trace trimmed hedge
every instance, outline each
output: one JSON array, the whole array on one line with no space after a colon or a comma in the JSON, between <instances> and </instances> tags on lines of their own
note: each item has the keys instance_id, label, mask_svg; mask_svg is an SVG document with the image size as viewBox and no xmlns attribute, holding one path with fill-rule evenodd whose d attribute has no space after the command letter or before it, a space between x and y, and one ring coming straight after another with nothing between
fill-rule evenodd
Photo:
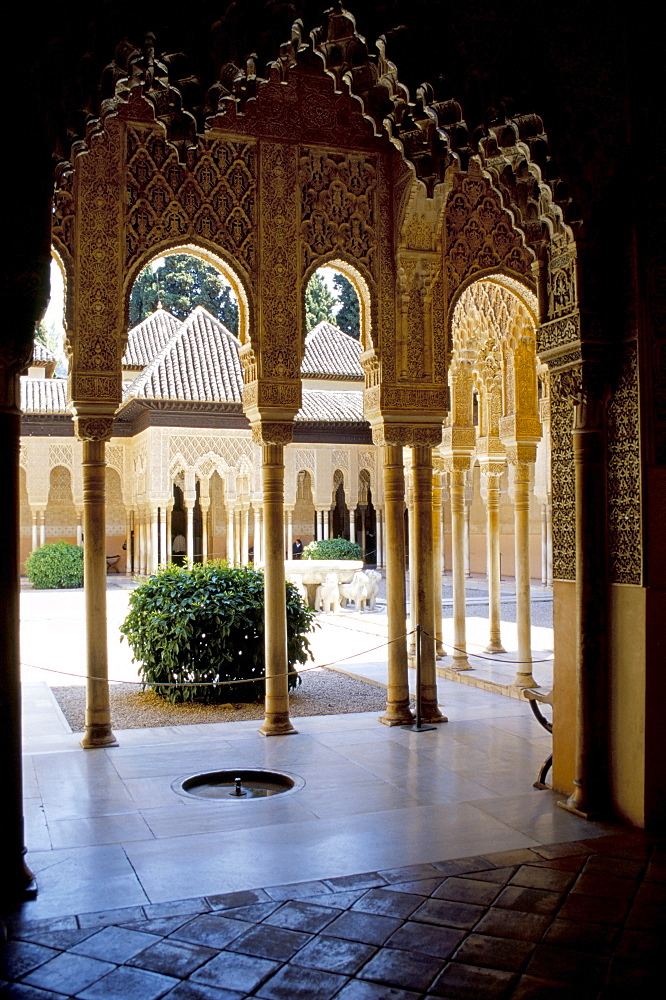
<instances>
[{"instance_id":1,"label":"trimmed hedge","mask_svg":"<svg viewBox=\"0 0 666 1000\"><path fill-rule=\"evenodd\" d=\"M333 560L362 560L363 556L361 546L343 538L330 538L311 542L303 549L302 559Z\"/></svg>"},{"instance_id":2,"label":"trimmed hedge","mask_svg":"<svg viewBox=\"0 0 666 1000\"><path fill-rule=\"evenodd\" d=\"M164 566L131 594L129 613L120 630L132 649L134 661L139 663L143 684L171 703L186 702L219 703L256 701L264 696L264 580L262 574L248 568L231 568L224 562L211 562L205 565L195 564L191 568L174 565ZM315 613L304 605L295 587L287 582L287 651L290 671L311 657L308 635ZM295 671L288 678L289 690L302 682Z\"/></svg>"},{"instance_id":3,"label":"trimmed hedge","mask_svg":"<svg viewBox=\"0 0 666 1000\"><path fill-rule=\"evenodd\" d=\"M30 553L25 563L26 573L34 588L41 589L79 588L83 586L83 551L82 547L61 541L48 543Z\"/></svg>"}]
</instances>

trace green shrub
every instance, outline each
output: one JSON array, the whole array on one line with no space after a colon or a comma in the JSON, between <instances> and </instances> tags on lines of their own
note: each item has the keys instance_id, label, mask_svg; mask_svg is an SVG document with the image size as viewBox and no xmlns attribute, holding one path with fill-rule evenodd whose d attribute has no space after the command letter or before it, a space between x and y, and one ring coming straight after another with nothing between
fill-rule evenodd
<instances>
[{"instance_id":1,"label":"green shrub","mask_svg":"<svg viewBox=\"0 0 666 1000\"><path fill-rule=\"evenodd\" d=\"M49 543L31 552L26 561L26 574L36 589L77 588L83 586L83 549L79 546L67 543L63 541L58 541L53 543Z\"/></svg>"},{"instance_id":2,"label":"green shrub","mask_svg":"<svg viewBox=\"0 0 666 1000\"><path fill-rule=\"evenodd\" d=\"M311 542L303 549L302 559L333 560L362 560L363 556L361 546L343 538L330 538Z\"/></svg>"},{"instance_id":3,"label":"green shrub","mask_svg":"<svg viewBox=\"0 0 666 1000\"><path fill-rule=\"evenodd\" d=\"M232 568L223 562L211 562L206 565L196 564L190 568L173 565L165 566L133 592L130 598L130 611L121 628L131 648L145 685L170 702L193 701L206 703L251 702L264 696L264 576L252 569ZM308 635L315 614L304 605L295 587L287 582L287 646L289 670L311 657ZM295 671L288 678L290 690L302 681ZM175 682L184 686L170 687L165 685ZM219 682L246 681L237 685Z\"/></svg>"}]
</instances>

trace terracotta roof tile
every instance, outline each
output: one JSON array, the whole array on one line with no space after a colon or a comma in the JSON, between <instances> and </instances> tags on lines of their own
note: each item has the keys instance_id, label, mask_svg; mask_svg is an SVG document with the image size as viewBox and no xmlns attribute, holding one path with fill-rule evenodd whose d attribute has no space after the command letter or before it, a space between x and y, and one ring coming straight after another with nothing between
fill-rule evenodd
<instances>
[{"instance_id":1,"label":"terracotta roof tile","mask_svg":"<svg viewBox=\"0 0 666 1000\"><path fill-rule=\"evenodd\" d=\"M20 380L21 410L25 413L40 413L65 414L69 412L67 408L67 379L61 378L42 379L22 376Z\"/></svg>"},{"instance_id":2,"label":"terracotta roof tile","mask_svg":"<svg viewBox=\"0 0 666 1000\"><path fill-rule=\"evenodd\" d=\"M361 343L327 321L322 321L307 334L305 342L305 352L300 372L304 377L323 378L330 376L363 380L363 374L358 358L362 351Z\"/></svg>"},{"instance_id":3,"label":"terracotta roof tile","mask_svg":"<svg viewBox=\"0 0 666 1000\"><path fill-rule=\"evenodd\" d=\"M182 328L183 324L169 312L163 309L158 309L129 331L125 354L122 360L122 366L132 368L143 368L152 362L176 333Z\"/></svg>"},{"instance_id":4,"label":"terracotta roof tile","mask_svg":"<svg viewBox=\"0 0 666 1000\"><path fill-rule=\"evenodd\" d=\"M302 394L303 400L302 407L295 419L302 421L362 422L365 420L363 412L363 395L361 391L342 391L310 390L304 389Z\"/></svg>"},{"instance_id":5,"label":"terracotta roof tile","mask_svg":"<svg viewBox=\"0 0 666 1000\"><path fill-rule=\"evenodd\" d=\"M55 364L57 360L53 353L37 340L34 340L33 351L31 364L34 366L46 366L50 364Z\"/></svg>"},{"instance_id":6,"label":"terracotta roof tile","mask_svg":"<svg viewBox=\"0 0 666 1000\"><path fill-rule=\"evenodd\" d=\"M241 401L243 381L239 355L240 341L202 307L197 307L181 327L146 368L126 389L125 398L131 397L199 401Z\"/></svg>"}]
</instances>

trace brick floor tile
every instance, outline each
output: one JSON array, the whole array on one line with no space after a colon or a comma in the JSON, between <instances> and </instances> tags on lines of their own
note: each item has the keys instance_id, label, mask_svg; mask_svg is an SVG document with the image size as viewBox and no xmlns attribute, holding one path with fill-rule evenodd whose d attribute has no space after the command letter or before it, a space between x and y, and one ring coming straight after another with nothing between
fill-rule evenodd
<instances>
[{"instance_id":1,"label":"brick floor tile","mask_svg":"<svg viewBox=\"0 0 666 1000\"><path fill-rule=\"evenodd\" d=\"M404 919L408 918L423 902L423 897L419 895L392 892L379 888L373 888L368 891L352 906L351 910L397 917Z\"/></svg>"},{"instance_id":2,"label":"brick floor tile","mask_svg":"<svg viewBox=\"0 0 666 1000\"><path fill-rule=\"evenodd\" d=\"M334 1000L421 1000L423 994L389 987L368 981L352 980L341 990Z\"/></svg>"},{"instance_id":3,"label":"brick floor tile","mask_svg":"<svg viewBox=\"0 0 666 1000\"><path fill-rule=\"evenodd\" d=\"M510 909L543 914L553 914L560 906L563 898L561 894L539 889L522 888L518 886L507 886L500 894L494 902L495 907Z\"/></svg>"},{"instance_id":4,"label":"brick floor tile","mask_svg":"<svg viewBox=\"0 0 666 1000\"><path fill-rule=\"evenodd\" d=\"M611 876L632 879L639 878L642 873L646 868L645 861L641 860L622 859L610 857L603 855L592 855L585 861L585 872L601 871Z\"/></svg>"},{"instance_id":5,"label":"brick floor tile","mask_svg":"<svg viewBox=\"0 0 666 1000\"><path fill-rule=\"evenodd\" d=\"M461 859L437 862L432 863L434 867L446 876L459 875L466 873L471 873L477 871L487 870L494 867L500 867L493 865L486 857L475 856Z\"/></svg>"},{"instance_id":6,"label":"brick floor tile","mask_svg":"<svg viewBox=\"0 0 666 1000\"><path fill-rule=\"evenodd\" d=\"M209 903L205 897L197 897L184 900L168 901L160 903L144 904L143 908L147 918L163 918L183 915L183 916L199 914L206 912L211 908Z\"/></svg>"},{"instance_id":7,"label":"brick floor tile","mask_svg":"<svg viewBox=\"0 0 666 1000\"><path fill-rule=\"evenodd\" d=\"M99 980L77 994L80 1000L157 1000L178 983L174 977L168 977L143 970L124 966L116 969L108 975Z\"/></svg>"},{"instance_id":8,"label":"brick floor tile","mask_svg":"<svg viewBox=\"0 0 666 1000\"><path fill-rule=\"evenodd\" d=\"M156 936L139 931L117 926L107 926L70 948L70 952L118 964L122 964L136 954L159 940Z\"/></svg>"},{"instance_id":9,"label":"brick floor tile","mask_svg":"<svg viewBox=\"0 0 666 1000\"><path fill-rule=\"evenodd\" d=\"M593 953L609 953L617 936L617 929L611 925L568 920L556 918L545 933L543 940L545 944Z\"/></svg>"},{"instance_id":10,"label":"brick floor tile","mask_svg":"<svg viewBox=\"0 0 666 1000\"><path fill-rule=\"evenodd\" d=\"M172 938L219 949L227 945L247 929L246 922L229 919L218 913L206 913L187 922L169 936Z\"/></svg>"},{"instance_id":11,"label":"brick floor tile","mask_svg":"<svg viewBox=\"0 0 666 1000\"><path fill-rule=\"evenodd\" d=\"M627 913L629 906L628 901L620 899L612 899L574 894L569 893L558 913L558 917L565 919L577 920L595 923L603 923L614 925L621 923Z\"/></svg>"},{"instance_id":12,"label":"brick floor tile","mask_svg":"<svg viewBox=\"0 0 666 1000\"><path fill-rule=\"evenodd\" d=\"M389 986L408 989L425 991L442 968L443 961L433 956L393 949L384 948L368 961L358 974L357 978L383 983Z\"/></svg>"},{"instance_id":13,"label":"brick floor tile","mask_svg":"<svg viewBox=\"0 0 666 1000\"><path fill-rule=\"evenodd\" d=\"M465 929L471 929L483 915L485 911L484 907L461 902L435 899L427 899L412 915L412 920Z\"/></svg>"},{"instance_id":14,"label":"brick floor tile","mask_svg":"<svg viewBox=\"0 0 666 1000\"><path fill-rule=\"evenodd\" d=\"M0 980L0 996L10 998L17 998L17 1000L63 1000L63 994L44 990L22 983L11 983L6 985Z\"/></svg>"},{"instance_id":15,"label":"brick floor tile","mask_svg":"<svg viewBox=\"0 0 666 1000\"><path fill-rule=\"evenodd\" d=\"M209 896L205 898L212 909L228 909L270 901L270 898L264 889L258 889L254 890L247 890Z\"/></svg>"},{"instance_id":16,"label":"brick floor tile","mask_svg":"<svg viewBox=\"0 0 666 1000\"><path fill-rule=\"evenodd\" d=\"M636 891L636 885L633 880L613 877L605 873L601 869L590 871L586 868L578 877L570 890L572 894L581 894L587 896L595 896L616 899L625 899L633 897Z\"/></svg>"},{"instance_id":17,"label":"brick floor tile","mask_svg":"<svg viewBox=\"0 0 666 1000\"><path fill-rule=\"evenodd\" d=\"M474 928L476 933L481 933L494 936L535 942L540 940L551 922L551 917L546 915L526 913L521 911L491 908Z\"/></svg>"},{"instance_id":18,"label":"brick floor tile","mask_svg":"<svg viewBox=\"0 0 666 1000\"><path fill-rule=\"evenodd\" d=\"M523 967L534 950L536 944L532 942L510 938L495 937L477 933L473 933L466 938L457 951L454 956L455 961L475 966L487 967L514 972L519 972Z\"/></svg>"},{"instance_id":19,"label":"brick floor tile","mask_svg":"<svg viewBox=\"0 0 666 1000\"><path fill-rule=\"evenodd\" d=\"M344 910L348 908L362 896L367 890L365 887L360 889L330 892L324 895L317 895L310 897L306 896L301 898L304 902L316 904L323 906L335 908L339 910Z\"/></svg>"},{"instance_id":20,"label":"brick floor tile","mask_svg":"<svg viewBox=\"0 0 666 1000\"><path fill-rule=\"evenodd\" d=\"M488 905L497 897L501 887L493 881L480 881L470 877L464 878L448 877L432 895L432 898L452 900L480 905Z\"/></svg>"},{"instance_id":21,"label":"brick floor tile","mask_svg":"<svg viewBox=\"0 0 666 1000\"><path fill-rule=\"evenodd\" d=\"M64 993L68 995L76 994L115 968L113 964L86 957L63 952L45 963L25 977L25 981L40 988Z\"/></svg>"},{"instance_id":22,"label":"brick floor tile","mask_svg":"<svg viewBox=\"0 0 666 1000\"><path fill-rule=\"evenodd\" d=\"M193 971L215 956L215 949L197 945L165 939L147 948L132 958L127 964L155 972L182 978L189 976Z\"/></svg>"},{"instance_id":23,"label":"brick floor tile","mask_svg":"<svg viewBox=\"0 0 666 1000\"><path fill-rule=\"evenodd\" d=\"M342 876L324 880L325 884L335 890L339 889L341 890L363 888L370 888L386 884L387 880L381 876L378 872L371 872L358 875Z\"/></svg>"},{"instance_id":24,"label":"brick floor tile","mask_svg":"<svg viewBox=\"0 0 666 1000\"><path fill-rule=\"evenodd\" d=\"M508 972L465 965L453 962L448 964L434 983L430 987L429 994L449 1000L502 1000L508 996L517 979L515 975Z\"/></svg>"},{"instance_id":25,"label":"brick floor tile","mask_svg":"<svg viewBox=\"0 0 666 1000\"><path fill-rule=\"evenodd\" d=\"M227 946L228 950L282 962L288 961L298 950L310 940L309 934L272 926L261 924L252 926Z\"/></svg>"},{"instance_id":26,"label":"brick floor tile","mask_svg":"<svg viewBox=\"0 0 666 1000\"><path fill-rule=\"evenodd\" d=\"M380 871L378 874L389 883L408 882L425 879L432 877L436 877L440 875L439 871L431 864L427 863Z\"/></svg>"},{"instance_id":27,"label":"brick floor tile","mask_svg":"<svg viewBox=\"0 0 666 1000\"><path fill-rule=\"evenodd\" d=\"M354 975L368 959L372 957L376 951L375 946L353 941L321 935L313 939L303 947L293 959L291 964L346 975Z\"/></svg>"},{"instance_id":28,"label":"brick floor tile","mask_svg":"<svg viewBox=\"0 0 666 1000\"><path fill-rule=\"evenodd\" d=\"M572 873L555 869L525 865L520 867L511 879L511 884L529 888L533 888L564 892L571 886L576 876Z\"/></svg>"},{"instance_id":29,"label":"brick floor tile","mask_svg":"<svg viewBox=\"0 0 666 1000\"><path fill-rule=\"evenodd\" d=\"M483 871L461 874L459 877L463 879L469 879L479 881L483 881L496 883L500 885L504 885L508 883L515 872L518 866L506 866L500 868L490 869Z\"/></svg>"},{"instance_id":30,"label":"brick floor tile","mask_svg":"<svg viewBox=\"0 0 666 1000\"><path fill-rule=\"evenodd\" d=\"M493 853L484 856L487 860L491 861L494 866L499 867L516 864L528 864L539 859L532 848L519 849Z\"/></svg>"},{"instance_id":31,"label":"brick floor tile","mask_svg":"<svg viewBox=\"0 0 666 1000\"><path fill-rule=\"evenodd\" d=\"M267 903L258 903L224 910L223 915L227 918L237 920L241 920L248 923L259 923L265 919L279 908L282 904L276 901L272 901Z\"/></svg>"},{"instance_id":32,"label":"brick floor tile","mask_svg":"<svg viewBox=\"0 0 666 1000\"><path fill-rule=\"evenodd\" d=\"M394 948L427 954L443 959L450 958L465 936L466 931L430 924L409 921L404 924L387 940L385 947Z\"/></svg>"},{"instance_id":33,"label":"brick floor tile","mask_svg":"<svg viewBox=\"0 0 666 1000\"><path fill-rule=\"evenodd\" d=\"M547 858L542 860L538 860L532 863L531 867L548 868L565 871L577 872L581 871L589 859L589 855L580 855L558 858Z\"/></svg>"},{"instance_id":34,"label":"brick floor tile","mask_svg":"<svg viewBox=\"0 0 666 1000\"><path fill-rule=\"evenodd\" d=\"M245 994L234 991L230 991L192 982L193 981L189 980L180 983L165 996L162 1000L245 1000Z\"/></svg>"},{"instance_id":35,"label":"brick floor tile","mask_svg":"<svg viewBox=\"0 0 666 1000\"><path fill-rule=\"evenodd\" d=\"M323 905L318 905L300 900L286 902L281 905L264 920L264 924L311 933L317 933L339 915L339 910Z\"/></svg>"},{"instance_id":36,"label":"brick floor tile","mask_svg":"<svg viewBox=\"0 0 666 1000\"><path fill-rule=\"evenodd\" d=\"M261 958L226 952L222 952L195 972L190 977L192 981L227 989L233 991L249 993L253 991L279 968L279 964L273 961L269 961Z\"/></svg>"},{"instance_id":37,"label":"brick floor tile","mask_svg":"<svg viewBox=\"0 0 666 1000\"><path fill-rule=\"evenodd\" d=\"M369 944L382 945L401 924L402 920L395 918L363 913L356 911L345 911L326 927L326 935Z\"/></svg>"},{"instance_id":38,"label":"brick floor tile","mask_svg":"<svg viewBox=\"0 0 666 1000\"><path fill-rule=\"evenodd\" d=\"M593 954L541 944L537 946L534 954L527 967L527 974L543 979L569 982L578 985L594 985L601 982L606 968L607 960Z\"/></svg>"},{"instance_id":39,"label":"brick floor tile","mask_svg":"<svg viewBox=\"0 0 666 1000\"><path fill-rule=\"evenodd\" d=\"M54 958L60 953L56 950L29 942L17 941L13 940L6 943L0 951L0 977L11 979L18 979Z\"/></svg>"},{"instance_id":40,"label":"brick floor tile","mask_svg":"<svg viewBox=\"0 0 666 1000\"><path fill-rule=\"evenodd\" d=\"M545 980L526 975L522 977L511 996L511 1000L596 1000L597 990L593 988L578 987L570 983Z\"/></svg>"},{"instance_id":41,"label":"brick floor tile","mask_svg":"<svg viewBox=\"0 0 666 1000\"><path fill-rule=\"evenodd\" d=\"M609 965L606 981L609 985L617 985L625 987L627 990L638 989L646 996L652 992L650 988L663 980L661 956L658 962L656 955L649 959L644 956L614 956Z\"/></svg>"},{"instance_id":42,"label":"brick floor tile","mask_svg":"<svg viewBox=\"0 0 666 1000\"><path fill-rule=\"evenodd\" d=\"M261 986L256 992L255 996L269 1000L328 1000L337 994L340 989L346 982L346 977L339 975L318 970L312 970L292 965L287 965Z\"/></svg>"}]
</instances>

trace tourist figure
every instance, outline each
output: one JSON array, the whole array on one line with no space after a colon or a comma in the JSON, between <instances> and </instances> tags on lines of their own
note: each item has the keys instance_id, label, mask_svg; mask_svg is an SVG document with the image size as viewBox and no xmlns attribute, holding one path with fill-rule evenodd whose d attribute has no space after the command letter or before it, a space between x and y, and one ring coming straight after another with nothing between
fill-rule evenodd
<instances>
[{"instance_id":1,"label":"tourist figure","mask_svg":"<svg viewBox=\"0 0 666 1000\"><path fill-rule=\"evenodd\" d=\"M303 550L303 544L300 538L297 538L293 544L292 551L293 559L300 561Z\"/></svg>"}]
</instances>

